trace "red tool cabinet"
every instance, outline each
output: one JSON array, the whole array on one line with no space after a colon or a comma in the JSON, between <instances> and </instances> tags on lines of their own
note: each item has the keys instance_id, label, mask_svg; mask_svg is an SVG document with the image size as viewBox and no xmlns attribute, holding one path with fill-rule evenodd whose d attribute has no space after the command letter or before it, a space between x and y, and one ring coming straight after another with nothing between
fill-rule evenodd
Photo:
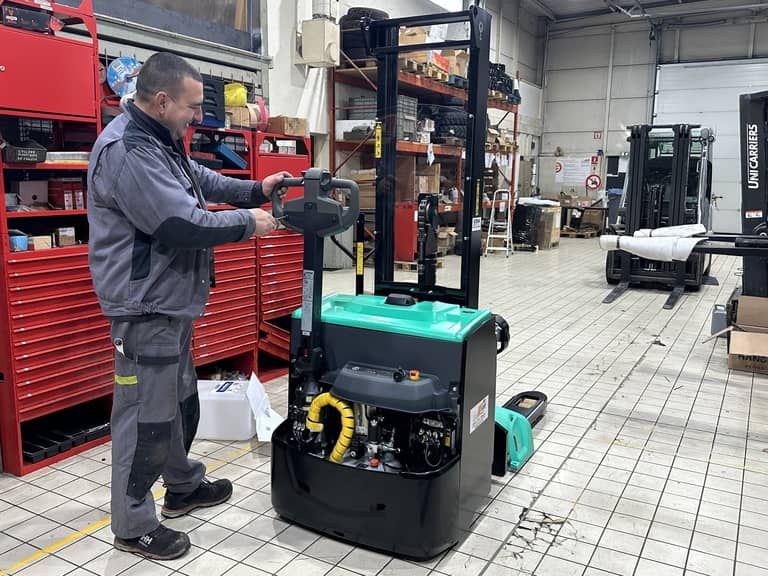
<instances>
[{"instance_id":1,"label":"red tool cabinet","mask_svg":"<svg viewBox=\"0 0 768 576\"><path fill-rule=\"evenodd\" d=\"M17 228L35 236L57 227L74 227L78 241L87 241L87 212L77 209L12 212L0 200L0 442L3 470L20 476L109 440L109 436L84 435L76 446L47 451L42 461L25 461L22 449L34 430L89 422L108 423L114 375L108 323L102 315L92 288L86 244L23 252L11 252L9 230ZM13 48L0 51L0 128L10 123L50 136L44 144L49 151L86 151L101 128L99 106L102 91L98 81L98 49L91 0L85 0L76 8L50 1L51 10L65 25L82 23L89 35L69 38L0 26L0 46ZM225 361L228 367L246 372L257 369L259 334L264 334L264 350L287 359L287 332L279 328L280 320L301 304L302 238L289 231L280 231L268 237L216 247L216 283L204 315L195 324L192 346L196 366ZM229 138L248 165L246 169L224 169L221 173L238 178L260 178L282 169L297 174L309 167L309 139L300 139L295 154L256 153L264 138L291 139L284 136L255 134L248 130L221 130L205 127L191 127L185 140L189 146L199 133L204 138ZM87 162L8 163L0 157L0 190L3 201L12 181L78 177L85 180ZM13 0L15 4L39 9L43 4L30 0Z\"/></svg>"},{"instance_id":2,"label":"red tool cabinet","mask_svg":"<svg viewBox=\"0 0 768 576\"><path fill-rule=\"evenodd\" d=\"M301 306L303 258L303 236L292 231L282 230L257 239L257 259L259 283L259 350L282 360L288 360L290 340L289 324L286 320L295 309ZM311 166L311 147L309 138L305 138L257 132L254 136L253 161L256 178L260 179L280 171L286 171L297 177ZM279 140L295 141L295 153L279 152L275 143ZM303 196L302 188L292 188L287 195L287 199Z\"/></svg>"}]
</instances>

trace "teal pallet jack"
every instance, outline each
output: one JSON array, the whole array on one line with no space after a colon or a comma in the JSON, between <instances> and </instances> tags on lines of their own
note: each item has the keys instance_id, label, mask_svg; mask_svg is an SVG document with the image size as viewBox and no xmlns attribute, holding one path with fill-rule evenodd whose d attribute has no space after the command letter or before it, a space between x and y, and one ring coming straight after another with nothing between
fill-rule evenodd
<instances>
[{"instance_id":1,"label":"teal pallet jack","mask_svg":"<svg viewBox=\"0 0 768 576\"><path fill-rule=\"evenodd\" d=\"M532 428L545 415L547 403L547 396L540 392L531 391L521 393L515 396L502 406L495 406L494 454L492 468L492 474L496 476L504 476L508 469L515 472L519 471L534 452L534 445L532 433Z\"/></svg>"}]
</instances>

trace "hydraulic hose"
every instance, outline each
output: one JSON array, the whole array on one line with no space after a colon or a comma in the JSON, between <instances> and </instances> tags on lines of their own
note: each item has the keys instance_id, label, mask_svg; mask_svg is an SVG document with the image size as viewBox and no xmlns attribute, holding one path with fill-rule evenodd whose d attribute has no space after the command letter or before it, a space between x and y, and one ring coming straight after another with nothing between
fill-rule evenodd
<instances>
[{"instance_id":1,"label":"hydraulic hose","mask_svg":"<svg viewBox=\"0 0 768 576\"><path fill-rule=\"evenodd\" d=\"M333 450L330 455L329 460L336 463L340 463L353 438L355 427L355 422L354 413L351 407L344 401L335 397L328 392L325 392L315 397L310 405L306 421L306 426L308 430L315 432L319 432L323 430L323 424L320 420L321 409L326 406L330 406L336 409L340 414L342 428Z\"/></svg>"}]
</instances>

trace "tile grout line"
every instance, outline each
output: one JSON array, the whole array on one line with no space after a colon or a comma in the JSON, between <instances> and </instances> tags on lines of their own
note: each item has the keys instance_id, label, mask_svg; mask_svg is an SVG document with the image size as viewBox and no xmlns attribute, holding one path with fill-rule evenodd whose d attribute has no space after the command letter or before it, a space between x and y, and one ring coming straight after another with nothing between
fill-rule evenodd
<instances>
[{"instance_id":1,"label":"tile grout line","mask_svg":"<svg viewBox=\"0 0 768 576\"><path fill-rule=\"evenodd\" d=\"M621 382L617 384L613 392L600 409L595 411L597 414L590 425L583 432L579 439L573 446L561 464L556 470L556 471L545 484L529 505L528 508L531 509L541 496L541 495L552 482L557 473L561 471L563 466L587 435L603 413L603 411L618 392L622 389L621 386L626 380L640 364L644 360L646 353L650 350L654 343L648 343L646 346L645 351L636 362ZM519 518L515 524L504 539L504 543L488 562L483 570L479 574L478 576L482 576L492 564L494 559L498 556L499 553L508 542L509 538L513 535L515 531L523 519ZM625 351L633 344L637 342L637 340L645 329L645 326L635 337L631 339L625 347ZM635 317L636 318L649 307L654 303L651 299L646 305ZM618 354L604 372L605 373L617 361L620 356ZM569 415L576 407L572 406L568 413ZM582 396L582 397L588 393L588 389ZM555 539L559 533L559 529L555 536ZM586 488L586 487L582 488L582 493ZM537 568L541 561L541 560L537 564ZM591 389L594 384L589 388Z\"/></svg>"},{"instance_id":2,"label":"tile grout line","mask_svg":"<svg viewBox=\"0 0 768 576\"><path fill-rule=\"evenodd\" d=\"M739 502L738 520L736 524L736 540L734 549L733 568L733 576L736 576L736 571L738 563L738 556L740 543L739 536L741 528L741 519L744 497L744 485L746 481L746 472L743 472L741 480L741 490ZM747 413L747 422L745 435L744 460L745 470L747 463L747 456L749 448L749 423L751 419L752 409L752 402L754 391L754 383L755 377L753 373L750 379L749 400L749 407Z\"/></svg>"},{"instance_id":3,"label":"tile grout line","mask_svg":"<svg viewBox=\"0 0 768 576\"><path fill-rule=\"evenodd\" d=\"M66 537L37 551L29 556L18 561L10 567L4 569L0 569L0 574L8 575L36 562L41 559L54 554L57 551L82 538L100 529L106 525L111 521L111 516L107 514L106 518L96 521ZM252 449L250 446L238 450L231 455L231 460L238 458ZM229 461L220 461L218 464L210 468L207 467L206 472L215 470L227 464ZM153 494L153 500L160 498L165 492L164 487ZM97 507L92 510L99 510Z\"/></svg>"}]
</instances>

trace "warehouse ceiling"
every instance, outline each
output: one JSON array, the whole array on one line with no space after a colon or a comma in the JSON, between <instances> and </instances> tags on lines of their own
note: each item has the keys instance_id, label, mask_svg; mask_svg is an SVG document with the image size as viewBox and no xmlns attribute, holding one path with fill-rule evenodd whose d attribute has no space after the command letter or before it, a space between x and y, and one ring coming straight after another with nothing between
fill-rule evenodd
<instances>
[{"instance_id":1,"label":"warehouse ceiling","mask_svg":"<svg viewBox=\"0 0 768 576\"><path fill-rule=\"evenodd\" d=\"M752 14L763 12L768 13L768 0L755 0L751 2L744 0L524 0L525 5L552 21L556 22L613 15L621 19L658 19L671 18L689 15L712 14L727 12L741 12Z\"/></svg>"}]
</instances>

